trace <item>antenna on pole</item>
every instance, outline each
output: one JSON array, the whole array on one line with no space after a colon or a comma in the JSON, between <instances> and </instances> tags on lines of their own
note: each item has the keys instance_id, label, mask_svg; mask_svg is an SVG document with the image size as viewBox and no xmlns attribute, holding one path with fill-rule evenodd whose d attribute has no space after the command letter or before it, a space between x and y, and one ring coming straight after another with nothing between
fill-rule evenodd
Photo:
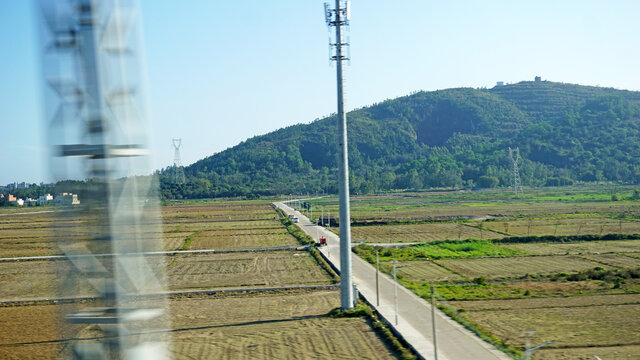
<instances>
[{"instance_id":1,"label":"antenna on pole","mask_svg":"<svg viewBox=\"0 0 640 360\"><path fill-rule=\"evenodd\" d=\"M335 8L331 9L328 3L325 3L325 21L329 27L335 27L335 43L330 42L330 49L335 49L335 53L330 54L330 60L335 61L337 66L337 98L339 134L339 214L340 256L341 281L340 285L341 293L341 309L350 309L354 307L354 290L352 282L351 242L349 198L349 184L347 130L347 120L344 108L343 71L343 62L349 60L348 56L344 56L343 49L349 42L343 42L343 28L349 26L350 10L350 5L348 1L344 4L342 0L335 0Z\"/></svg>"},{"instance_id":2,"label":"antenna on pole","mask_svg":"<svg viewBox=\"0 0 640 360\"><path fill-rule=\"evenodd\" d=\"M174 177L174 183L181 184L185 182L185 177L184 170L181 164L180 148L182 145L181 138L173 138L172 142L174 149L174 163L173 167Z\"/></svg>"},{"instance_id":3,"label":"antenna on pole","mask_svg":"<svg viewBox=\"0 0 640 360\"><path fill-rule=\"evenodd\" d=\"M519 173L519 163L521 163L521 159L518 146L514 149L509 147L509 155L512 165L512 178L511 185L514 192L516 196L518 196L518 192L522 192L522 188Z\"/></svg>"}]
</instances>

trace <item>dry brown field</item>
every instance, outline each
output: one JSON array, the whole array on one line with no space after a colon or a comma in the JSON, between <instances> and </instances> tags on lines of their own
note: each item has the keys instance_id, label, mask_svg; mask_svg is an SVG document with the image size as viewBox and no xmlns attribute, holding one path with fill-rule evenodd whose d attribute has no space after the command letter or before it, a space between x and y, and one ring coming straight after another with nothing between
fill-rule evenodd
<instances>
[{"instance_id":1,"label":"dry brown field","mask_svg":"<svg viewBox=\"0 0 640 360\"><path fill-rule=\"evenodd\" d=\"M177 204L161 207L163 224L161 233L157 234L158 239L162 239L164 250L182 250L188 238L193 238L189 249L215 249L265 247L294 245L298 242L286 232L269 202L214 201L202 204ZM60 253L54 238L55 233L64 234L66 240L79 241L88 237L86 231L75 226L86 220L86 216L72 219L60 215L65 209L52 207L40 208L22 208L4 208L0 209L0 257L15 257L55 255Z\"/></svg>"},{"instance_id":2,"label":"dry brown field","mask_svg":"<svg viewBox=\"0 0 640 360\"><path fill-rule=\"evenodd\" d=\"M391 359L395 357L363 318L330 318L326 313L339 305L339 291L298 291L289 293L243 294L227 296L197 296L192 298L176 297L169 301L172 318L171 342L170 351L174 359L325 359L329 358L350 359L354 358ZM66 333L61 333L59 323L60 305L45 304L41 305L9 306L0 307L0 359L48 359L68 355L70 339L86 332L81 326L65 324Z\"/></svg>"},{"instance_id":3,"label":"dry brown field","mask_svg":"<svg viewBox=\"0 0 640 360\"><path fill-rule=\"evenodd\" d=\"M459 273L471 278L480 277L495 278L521 276L528 274L549 274L563 272L568 273L591 269L598 266L605 268L611 268L611 267L573 255L566 256L529 256L490 258L452 259L435 260L436 263L454 272Z\"/></svg>"},{"instance_id":4,"label":"dry brown field","mask_svg":"<svg viewBox=\"0 0 640 360\"><path fill-rule=\"evenodd\" d=\"M640 259L635 258L627 256L623 254L599 254L597 255L586 255L582 256L583 258L603 264L608 266L620 268L636 268L640 267Z\"/></svg>"},{"instance_id":5,"label":"dry brown field","mask_svg":"<svg viewBox=\"0 0 640 360\"><path fill-rule=\"evenodd\" d=\"M304 285L321 285L333 283L332 276L318 266L308 252L278 251L276 252L249 252L206 254L180 254L165 258L160 257L156 260L167 263L168 289L172 291L199 290L227 288ZM12 261L0 262L0 300L39 299L79 296L93 296L98 293L84 280L77 283L77 293L60 294L58 290L58 275L66 273L67 265L61 260L34 260L32 261Z\"/></svg>"},{"instance_id":6,"label":"dry brown field","mask_svg":"<svg viewBox=\"0 0 640 360\"><path fill-rule=\"evenodd\" d=\"M175 359L217 358L226 359L345 359L358 358L385 359L396 358L364 318L332 318L327 315L329 311L339 306L339 292L334 290L294 290L286 292L261 292L208 295L175 296L169 301L172 325L170 351ZM229 252L198 254L179 254L157 258L151 266L166 266L168 291L179 291L333 284L334 278L319 266L308 251ZM176 204L162 207L163 219L163 233L156 236L163 241L165 250L194 249L231 249L295 245L299 244L276 218L277 214L267 202L217 201L206 203ZM70 343L99 334L94 328L65 324L62 328L60 320L63 305L46 302L0 304L0 359L41 359L70 357ZM86 281L79 282L76 294L59 294L58 278L69 267L61 260L41 260L19 261L0 261L0 300L4 301L97 295ZM52 213L22 214L14 209L0 209L0 257L51 255L59 252L52 239L53 227L61 220ZM74 242L87 236L81 231L69 226ZM88 307L92 300L83 301Z\"/></svg>"},{"instance_id":7,"label":"dry brown field","mask_svg":"<svg viewBox=\"0 0 640 360\"><path fill-rule=\"evenodd\" d=\"M333 282L332 277L318 265L308 252L282 251L273 252L246 252L232 253L175 255L168 267L169 290L209 289L214 288L243 287L285 286L292 285L314 285L329 284Z\"/></svg>"},{"instance_id":8,"label":"dry brown field","mask_svg":"<svg viewBox=\"0 0 640 360\"><path fill-rule=\"evenodd\" d=\"M372 330L370 325L363 318L328 318L327 313L332 309L339 306L339 291L317 291L301 295L297 294L242 296L235 296L211 300L204 298L172 301L173 317L173 338L172 351L176 359L210 358L231 359L353 359L357 358L380 359L394 358L392 354Z\"/></svg>"},{"instance_id":9,"label":"dry brown field","mask_svg":"<svg viewBox=\"0 0 640 360\"><path fill-rule=\"evenodd\" d=\"M553 235L557 236L576 235L593 234L600 235L612 233L621 234L633 234L640 233L640 222L619 220L610 218L594 217L587 218L542 220L533 218L529 220L505 221L489 221L483 222L483 227L496 231L508 234L512 236L530 236Z\"/></svg>"},{"instance_id":10,"label":"dry brown field","mask_svg":"<svg viewBox=\"0 0 640 360\"><path fill-rule=\"evenodd\" d=\"M618 241L596 241L569 243L533 243L511 244L499 244L503 247L534 255L552 255L575 254L619 253L624 253L625 256L633 256L633 252L640 254L640 240L622 240Z\"/></svg>"},{"instance_id":11,"label":"dry brown field","mask_svg":"<svg viewBox=\"0 0 640 360\"><path fill-rule=\"evenodd\" d=\"M638 215L640 211L637 206L622 202L603 202L599 201L579 203L557 202L503 202L499 201L482 203L483 202L456 202L440 204L432 204L421 202L413 204L406 201L384 202L377 204L380 208L358 208L356 201L352 201L351 215L356 220L388 220L409 219L454 218L466 217L471 218L483 218L495 216L501 217L508 216L522 216L545 217L563 215L586 214L601 214L611 216L618 216L622 214L633 214ZM331 208L331 212L337 211L337 207Z\"/></svg>"},{"instance_id":12,"label":"dry brown field","mask_svg":"<svg viewBox=\"0 0 640 360\"><path fill-rule=\"evenodd\" d=\"M640 318L636 315L640 312L639 295L629 295L631 304L607 304L591 306L571 306L549 307L540 302L545 307L525 307L531 304L521 304L523 307L493 310L487 309L466 311L465 315L471 320L479 324L485 329L519 347L524 347L525 339L522 335L522 331L535 329L536 333L532 338L532 345L554 340L557 342L542 349L534 358L539 359L546 352L550 352L544 356L561 356L555 358L562 358L562 351L555 350L555 355L552 349L561 349L576 356L581 356L585 359L592 355L594 346L606 354L606 358L612 358L613 351L602 351L608 347L616 347L621 359L627 358L625 354L620 352L624 346L637 346L639 338ZM496 301L492 301L491 306L500 306ZM628 355L638 356L638 353L628 353ZM508 303L519 300L503 300Z\"/></svg>"},{"instance_id":13,"label":"dry brown field","mask_svg":"<svg viewBox=\"0 0 640 360\"><path fill-rule=\"evenodd\" d=\"M416 282L426 282L450 280L462 280L463 277L432 262L424 261L399 261L396 265L402 269L397 270L397 274L401 276L404 280ZM392 265L386 262L385 266L388 273L391 271Z\"/></svg>"},{"instance_id":14,"label":"dry brown field","mask_svg":"<svg viewBox=\"0 0 640 360\"><path fill-rule=\"evenodd\" d=\"M390 243L413 242L429 242L441 240L450 240L474 238L493 239L503 238L504 235L491 231L476 228L458 223L425 223L421 224L387 225L352 226L352 238L354 242Z\"/></svg>"}]
</instances>

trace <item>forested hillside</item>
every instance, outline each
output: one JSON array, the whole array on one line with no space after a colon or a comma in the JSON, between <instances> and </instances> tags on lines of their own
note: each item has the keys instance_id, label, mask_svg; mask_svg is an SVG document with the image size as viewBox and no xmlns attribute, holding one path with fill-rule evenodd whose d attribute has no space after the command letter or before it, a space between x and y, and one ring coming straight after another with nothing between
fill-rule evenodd
<instances>
[{"instance_id":1,"label":"forested hillside","mask_svg":"<svg viewBox=\"0 0 640 360\"><path fill-rule=\"evenodd\" d=\"M352 193L367 193L395 189L419 189L435 187L483 187L508 186L510 182L508 147L519 147L522 158L521 177L523 185L537 186L569 184L577 182L610 181L637 183L640 179L640 92L557 83L544 82L527 82L485 89L458 88L431 92L421 92L377 104L348 113L349 149ZM333 116L305 124L292 126L250 139L236 146L201 160L185 168L187 180L185 184L173 184L170 167L160 173L162 196L166 198L194 198L215 196L329 192L337 192L337 119Z\"/></svg>"}]
</instances>

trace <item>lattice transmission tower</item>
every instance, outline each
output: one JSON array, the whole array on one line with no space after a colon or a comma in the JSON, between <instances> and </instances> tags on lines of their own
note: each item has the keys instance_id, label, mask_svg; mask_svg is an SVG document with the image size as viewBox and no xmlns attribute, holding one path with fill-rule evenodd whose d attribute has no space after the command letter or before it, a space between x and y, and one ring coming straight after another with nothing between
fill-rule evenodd
<instances>
[{"instance_id":1,"label":"lattice transmission tower","mask_svg":"<svg viewBox=\"0 0 640 360\"><path fill-rule=\"evenodd\" d=\"M174 183L181 184L185 182L185 177L184 170L181 163L180 149L182 145L181 138L173 138L172 142L174 149L174 160L173 169Z\"/></svg>"},{"instance_id":2,"label":"lattice transmission tower","mask_svg":"<svg viewBox=\"0 0 640 360\"><path fill-rule=\"evenodd\" d=\"M516 196L517 196L519 192L522 192L522 188L521 183L519 172L519 165L522 160L520 156L519 148L517 146L514 150L509 146L509 155L512 165L511 186Z\"/></svg>"},{"instance_id":3,"label":"lattice transmission tower","mask_svg":"<svg viewBox=\"0 0 640 360\"><path fill-rule=\"evenodd\" d=\"M149 173L148 140L144 101L144 80L140 74L140 8L137 0L37 0L41 32L47 140L52 148L51 169L54 180L87 179L74 185L81 202L55 214L74 226L58 227L55 232L58 248L64 258L56 263L60 285L60 296L66 299L60 306L67 322L78 325L64 327L73 335L64 335L69 343L58 356L79 359L168 359L168 317L166 302L163 258L153 254L160 250L157 234L161 233L158 203L150 176L135 176L141 173Z\"/></svg>"}]
</instances>

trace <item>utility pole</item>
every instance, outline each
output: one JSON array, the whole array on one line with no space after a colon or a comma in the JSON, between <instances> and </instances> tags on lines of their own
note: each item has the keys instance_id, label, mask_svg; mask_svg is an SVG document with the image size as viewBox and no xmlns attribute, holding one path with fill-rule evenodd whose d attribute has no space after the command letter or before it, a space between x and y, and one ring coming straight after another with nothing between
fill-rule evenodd
<instances>
[{"instance_id":1,"label":"utility pole","mask_svg":"<svg viewBox=\"0 0 640 360\"><path fill-rule=\"evenodd\" d=\"M379 261L378 250L376 247L376 306L380 306L379 297Z\"/></svg>"},{"instance_id":2,"label":"utility pole","mask_svg":"<svg viewBox=\"0 0 640 360\"><path fill-rule=\"evenodd\" d=\"M437 339L436 332L435 311L435 290L433 284L433 283L430 284L431 290L431 306L432 328L433 337L434 353L434 360L438 360Z\"/></svg>"},{"instance_id":3,"label":"utility pole","mask_svg":"<svg viewBox=\"0 0 640 360\"><path fill-rule=\"evenodd\" d=\"M397 288L397 283L396 270L396 266L397 260L392 260L393 266L394 289L394 297L395 317L395 324L397 327L398 323L398 309Z\"/></svg>"},{"instance_id":4,"label":"utility pole","mask_svg":"<svg viewBox=\"0 0 640 360\"><path fill-rule=\"evenodd\" d=\"M327 25L335 27L335 43L331 44L335 51L335 55L331 56L331 60L335 61L337 65L337 97L340 153L339 158L339 185L340 253L341 285L341 306L342 310L353 308L353 297L351 251L350 216L349 199L349 189L347 120L344 108L343 73L343 61L350 59L343 55L343 47L348 46L348 43L343 42L342 29L349 25L350 13L350 5L348 1L342 6L342 0L335 0L335 9L330 9L328 3L325 3L325 18Z\"/></svg>"}]
</instances>

